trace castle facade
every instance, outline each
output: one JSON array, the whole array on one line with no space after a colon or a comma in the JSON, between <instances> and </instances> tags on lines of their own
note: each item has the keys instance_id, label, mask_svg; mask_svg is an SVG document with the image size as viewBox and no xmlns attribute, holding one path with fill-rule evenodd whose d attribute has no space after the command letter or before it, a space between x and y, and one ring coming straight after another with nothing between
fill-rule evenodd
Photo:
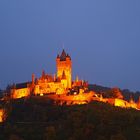
<instances>
[{"instance_id":1,"label":"castle facade","mask_svg":"<svg viewBox=\"0 0 140 140\"><path fill-rule=\"evenodd\" d=\"M40 78L36 78L34 73L33 75L32 73L32 80L31 82L21 83L17 84L12 87L11 94L13 98L20 98L28 96L32 94L37 95L51 94L52 93L60 95L61 94L67 94L72 88L79 87L87 87L87 82L80 80L78 78L74 81L72 81L72 61L70 55L66 53L64 49L63 49L62 53L57 55L56 60L56 67L57 71L56 74L52 75L50 74L46 74L45 71L42 71L42 74Z\"/></svg>"}]
</instances>

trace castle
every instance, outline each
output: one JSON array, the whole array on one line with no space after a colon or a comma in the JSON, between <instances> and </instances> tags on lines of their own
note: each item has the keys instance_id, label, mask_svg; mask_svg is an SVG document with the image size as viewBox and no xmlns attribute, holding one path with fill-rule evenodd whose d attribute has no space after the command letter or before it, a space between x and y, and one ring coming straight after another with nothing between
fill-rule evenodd
<instances>
[{"instance_id":1,"label":"castle","mask_svg":"<svg viewBox=\"0 0 140 140\"><path fill-rule=\"evenodd\" d=\"M32 73L32 81L23 83L15 84L12 86L11 93L12 98L20 98L28 96L32 94L34 95L38 95L42 96L45 94L58 94L58 95L62 94L66 94L72 89L86 88L88 85L88 83L77 78L76 79L75 81L72 81L72 61L70 55L66 53L64 49L63 49L62 53L57 55L56 60L56 65L57 71L55 75L46 74L45 71L42 71L42 74L40 78L36 78L34 73L33 75Z\"/></svg>"},{"instance_id":2,"label":"castle","mask_svg":"<svg viewBox=\"0 0 140 140\"><path fill-rule=\"evenodd\" d=\"M41 75L38 79L33 73L32 75L32 79L30 82L20 83L14 84L7 89L6 94L2 100L16 99L23 98L27 99L26 97L36 98L36 96L45 96L48 98L47 99L51 100L58 105L66 105L83 104L87 104L91 102L92 101L97 101L111 104L112 105L124 108L133 108L139 110L140 110L140 97L137 103L132 98L128 101L124 100L122 94L119 89L115 88L113 90L113 94L117 95L115 96L117 97L103 97L102 94L93 91L89 91L88 86L88 82L81 80L80 81L78 77L73 82L72 77L72 60L69 54L67 54L63 49L62 53L57 55L56 60L56 68L57 70L56 74L52 75L50 74L46 74L44 70L43 70ZM0 108L0 122L2 122L6 120L6 111L4 108ZM40 97L38 98L36 99L40 99ZM47 98L42 97L45 99Z\"/></svg>"},{"instance_id":3,"label":"castle","mask_svg":"<svg viewBox=\"0 0 140 140\"><path fill-rule=\"evenodd\" d=\"M44 70L42 72L41 76L38 78L36 78L35 74L32 74L32 78L31 82L27 82L23 83L15 84L10 88L10 97L14 99L23 98L21 97L38 96L42 96L47 95L48 99L52 99L55 101L60 101L63 105L63 103L67 103L67 105L76 104L85 104L90 102L91 101L99 101L111 104L115 106L117 106L125 108L131 108L140 109L140 98L137 104L131 98L130 102L124 100L122 95L120 91L121 90L115 89L115 93L113 90L113 92L118 96L114 98L104 98L99 94L88 90L88 82L82 81L84 80L80 80L79 81L78 76L74 82L72 79L72 60L69 54L67 54L63 49L62 53L57 55L56 60L56 67L57 71L56 74L52 75L50 74L46 74Z\"/></svg>"}]
</instances>

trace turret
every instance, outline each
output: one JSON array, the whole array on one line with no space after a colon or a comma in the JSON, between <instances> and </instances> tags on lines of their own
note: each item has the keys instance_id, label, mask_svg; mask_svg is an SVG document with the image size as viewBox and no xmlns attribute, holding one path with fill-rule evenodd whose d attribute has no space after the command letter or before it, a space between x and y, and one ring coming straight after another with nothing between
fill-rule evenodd
<instances>
[{"instance_id":1,"label":"turret","mask_svg":"<svg viewBox=\"0 0 140 140\"><path fill-rule=\"evenodd\" d=\"M71 60L71 56L70 58L69 54L66 55L66 60L72 61Z\"/></svg>"},{"instance_id":2,"label":"turret","mask_svg":"<svg viewBox=\"0 0 140 140\"><path fill-rule=\"evenodd\" d=\"M36 84L35 83L35 74L32 74L32 85Z\"/></svg>"},{"instance_id":3,"label":"turret","mask_svg":"<svg viewBox=\"0 0 140 140\"><path fill-rule=\"evenodd\" d=\"M79 78L80 77L76 76L76 82L79 82Z\"/></svg>"},{"instance_id":4,"label":"turret","mask_svg":"<svg viewBox=\"0 0 140 140\"><path fill-rule=\"evenodd\" d=\"M53 76L54 79L54 83L56 80L56 74L54 74L54 78Z\"/></svg>"},{"instance_id":5,"label":"turret","mask_svg":"<svg viewBox=\"0 0 140 140\"><path fill-rule=\"evenodd\" d=\"M45 71L43 69L42 74L42 78L45 78Z\"/></svg>"}]
</instances>

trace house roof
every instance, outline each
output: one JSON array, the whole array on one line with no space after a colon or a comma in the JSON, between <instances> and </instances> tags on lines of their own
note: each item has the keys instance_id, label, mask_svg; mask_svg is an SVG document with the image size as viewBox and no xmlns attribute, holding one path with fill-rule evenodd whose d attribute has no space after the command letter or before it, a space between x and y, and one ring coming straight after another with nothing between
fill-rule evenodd
<instances>
[{"instance_id":1,"label":"house roof","mask_svg":"<svg viewBox=\"0 0 140 140\"><path fill-rule=\"evenodd\" d=\"M26 82L22 83L18 83L15 85L16 89L18 89L27 88L28 86L28 84L32 83L30 82Z\"/></svg>"}]
</instances>

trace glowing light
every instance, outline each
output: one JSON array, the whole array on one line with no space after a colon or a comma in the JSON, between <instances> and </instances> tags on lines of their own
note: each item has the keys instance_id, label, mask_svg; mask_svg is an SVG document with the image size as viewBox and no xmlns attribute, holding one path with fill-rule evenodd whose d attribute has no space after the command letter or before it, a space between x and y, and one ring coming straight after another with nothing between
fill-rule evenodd
<instances>
[{"instance_id":1,"label":"glowing light","mask_svg":"<svg viewBox=\"0 0 140 140\"><path fill-rule=\"evenodd\" d=\"M4 110L2 109L0 109L0 122L3 122L5 118L4 114Z\"/></svg>"},{"instance_id":2,"label":"glowing light","mask_svg":"<svg viewBox=\"0 0 140 140\"><path fill-rule=\"evenodd\" d=\"M126 101L119 99L115 99L115 104L113 105L120 107L126 108Z\"/></svg>"},{"instance_id":3,"label":"glowing light","mask_svg":"<svg viewBox=\"0 0 140 140\"><path fill-rule=\"evenodd\" d=\"M28 88L21 88L23 89L18 89L13 91L13 98L15 99L19 99L20 98L29 96L30 91L29 90Z\"/></svg>"},{"instance_id":4,"label":"glowing light","mask_svg":"<svg viewBox=\"0 0 140 140\"><path fill-rule=\"evenodd\" d=\"M42 94L41 92L40 96L44 96L43 92Z\"/></svg>"}]
</instances>

